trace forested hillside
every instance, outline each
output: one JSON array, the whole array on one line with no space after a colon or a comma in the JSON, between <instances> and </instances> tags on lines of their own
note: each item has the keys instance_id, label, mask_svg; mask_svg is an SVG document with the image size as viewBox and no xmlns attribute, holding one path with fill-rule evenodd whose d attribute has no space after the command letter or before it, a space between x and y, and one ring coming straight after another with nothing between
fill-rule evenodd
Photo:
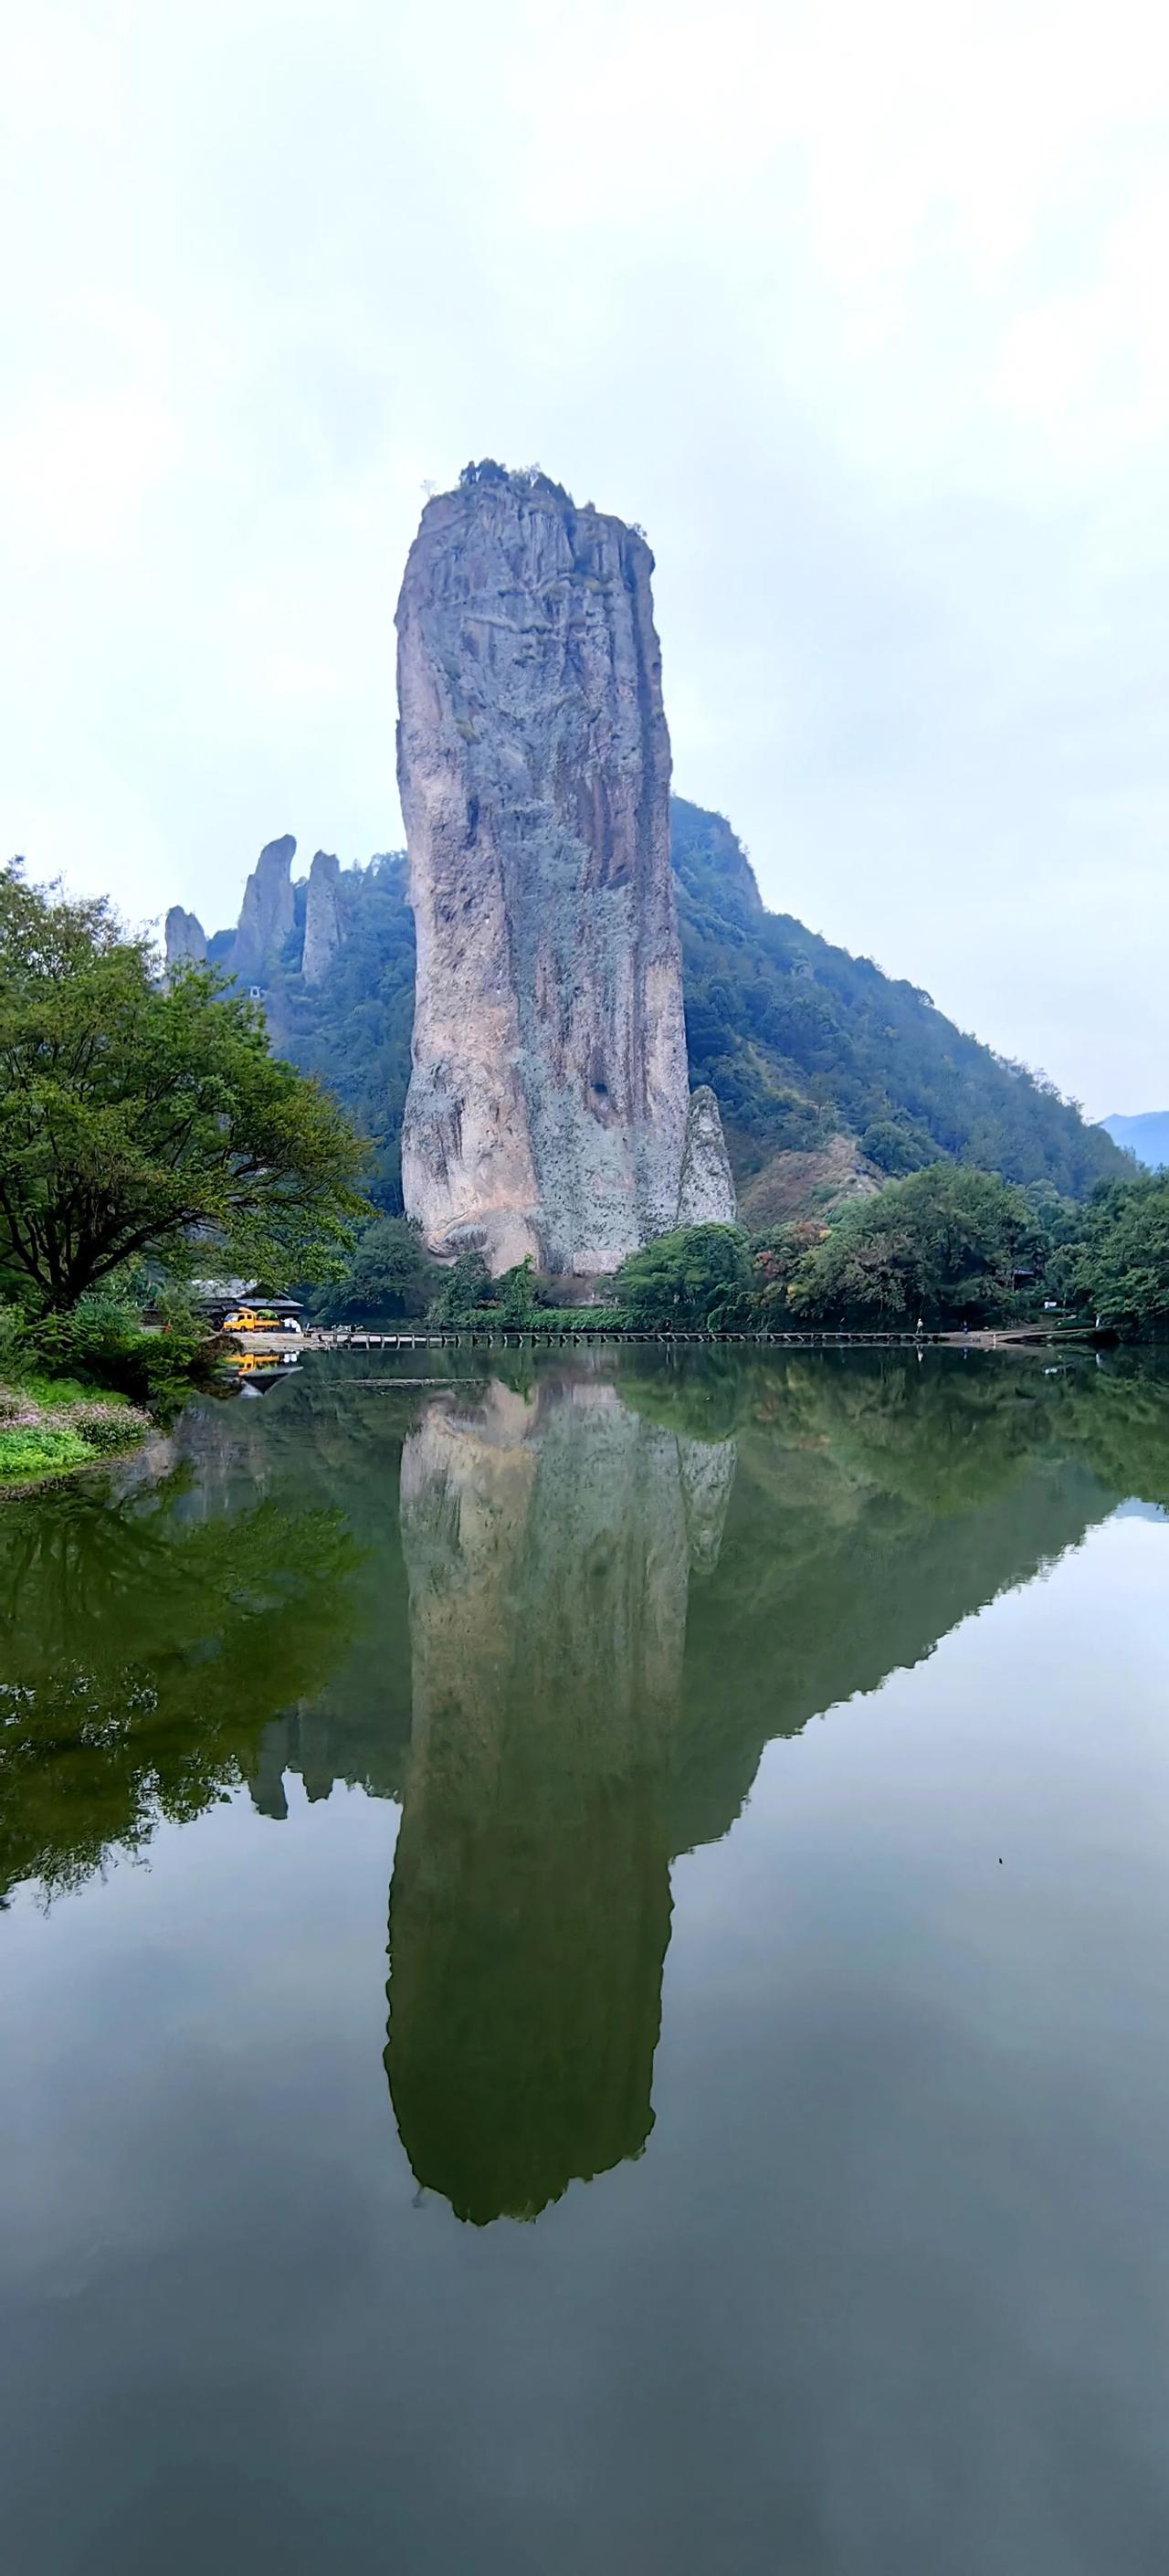
<instances>
[{"instance_id":1,"label":"forested hillside","mask_svg":"<svg viewBox=\"0 0 1169 2576\"><path fill-rule=\"evenodd\" d=\"M672 807L672 847L678 890L691 1079L714 1086L745 1211L758 1222L831 1202L944 1155L1078 1197L1131 1168L1103 1129L1091 1126L1050 1086L957 1030L922 992L823 940L791 917L765 912L748 859L727 820L676 797ZM377 1146L372 1194L387 1210L400 1208L399 1139L410 1060L415 940L401 854L383 854L341 875L345 937L321 981L310 989L298 969L304 888L297 887L297 926L268 970L265 997L275 1046L334 1090ZM230 932L209 941L212 959L230 949Z\"/></svg>"},{"instance_id":2,"label":"forested hillside","mask_svg":"<svg viewBox=\"0 0 1169 2576\"><path fill-rule=\"evenodd\" d=\"M672 845L682 931L687 1025L692 1079L711 1082L718 1095L736 1175L742 1183L780 1150L816 1151L839 1129L858 1139L862 1155L883 1175L900 1175L944 1153L1020 1182L1047 1179L1064 1195L1084 1196L1100 1178L1120 1177L1125 1165L1112 1141L1047 1084L955 1028L919 989L824 941L788 915L766 913L742 848L724 818L675 798L672 813Z\"/></svg>"}]
</instances>

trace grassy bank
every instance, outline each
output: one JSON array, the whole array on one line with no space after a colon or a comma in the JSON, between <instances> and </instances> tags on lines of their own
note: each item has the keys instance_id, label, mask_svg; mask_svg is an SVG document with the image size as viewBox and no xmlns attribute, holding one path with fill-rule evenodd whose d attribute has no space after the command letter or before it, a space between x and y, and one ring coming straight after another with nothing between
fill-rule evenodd
<instances>
[{"instance_id":1,"label":"grassy bank","mask_svg":"<svg viewBox=\"0 0 1169 2576\"><path fill-rule=\"evenodd\" d=\"M16 1384L0 1384L0 1487L44 1481L134 1449L153 1428L150 1415L118 1393L99 1393L73 1380L32 1376Z\"/></svg>"}]
</instances>

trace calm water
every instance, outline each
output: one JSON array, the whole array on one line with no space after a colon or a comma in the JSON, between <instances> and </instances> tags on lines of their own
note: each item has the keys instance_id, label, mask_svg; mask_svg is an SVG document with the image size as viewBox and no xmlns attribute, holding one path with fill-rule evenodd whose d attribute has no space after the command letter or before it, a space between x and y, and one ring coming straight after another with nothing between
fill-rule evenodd
<instances>
[{"instance_id":1,"label":"calm water","mask_svg":"<svg viewBox=\"0 0 1169 2576\"><path fill-rule=\"evenodd\" d=\"M1169 2559L1165 2406L1169 2337L1169 1869L1169 1377L1119 1360L1050 1373L1035 1359L631 1355L459 1367L441 1355L308 1362L266 1394L192 1408L172 1447L117 1479L0 1508L2 1913L0 1917L0 2511L6 2576L788 2576L1162 2576Z\"/></svg>"}]
</instances>

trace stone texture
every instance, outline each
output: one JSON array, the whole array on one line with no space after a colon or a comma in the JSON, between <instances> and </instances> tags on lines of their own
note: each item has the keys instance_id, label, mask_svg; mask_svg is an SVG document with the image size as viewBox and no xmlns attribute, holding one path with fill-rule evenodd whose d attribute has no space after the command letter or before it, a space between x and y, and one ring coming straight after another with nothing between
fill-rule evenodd
<instances>
[{"instance_id":1,"label":"stone texture","mask_svg":"<svg viewBox=\"0 0 1169 2576\"><path fill-rule=\"evenodd\" d=\"M680 1226L714 1223L734 1224L736 1216L735 1188L724 1139L716 1095L708 1085L701 1085L690 1098L680 1180L677 1221Z\"/></svg>"},{"instance_id":2,"label":"stone texture","mask_svg":"<svg viewBox=\"0 0 1169 2576\"><path fill-rule=\"evenodd\" d=\"M307 985L314 986L321 981L342 939L342 922L339 859L318 849L312 860L308 881L301 972Z\"/></svg>"},{"instance_id":3,"label":"stone texture","mask_svg":"<svg viewBox=\"0 0 1169 2576\"><path fill-rule=\"evenodd\" d=\"M290 869L296 848L295 836L286 835L263 847L256 867L247 880L231 960L232 971L241 982L264 982L266 969L277 960L294 925L295 911Z\"/></svg>"},{"instance_id":4,"label":"stone texture","mask_svg":"<svg viewBox=\"0 0 1169 2576\"><path fill-rule=\"evenodd\" d=\"M405 1205L440 1254L478 1245L496 1273L529 1254L549 1273L611 1273L629 1251L676 1223L688 1098L679 947L669 853L669 749L650 589L652 557L644 538L618 520L574 503L548 480L480 468L478 478L428 503L406 567L399 606L399 770L419 952L411 1077L401 1155Z\"/></svg>"},{"instance_id":5,"label":"stone texture","mask_svg":"<svg viewBox=\"0 0 1169 2576\"><path fill-rule=\"evenodd\" d=\"M165 922L165 970L168 982L179 965L189 962L201 962L206 956L206 936L196 915L175 904L167 911Z\"/></svg>"}]
</instances>

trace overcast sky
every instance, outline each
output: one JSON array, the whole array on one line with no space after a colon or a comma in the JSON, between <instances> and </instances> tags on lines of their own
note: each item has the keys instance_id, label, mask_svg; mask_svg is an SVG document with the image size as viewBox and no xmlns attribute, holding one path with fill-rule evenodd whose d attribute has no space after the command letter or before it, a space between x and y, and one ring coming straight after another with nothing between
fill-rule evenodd
<instances>
[{"instance_id":1,"label":"overcast sky","mask_svg":"<svg viewBox=\"0 0 1169 2576\"><path fill-rule=\"evenodd\" d=\"M964 1026L1046 1071L1095 1113L1165 1107L1169 332L1169 32L1161 7L783 0L535 0L198 0L86 0L70 9L0 0L0 176L6 261L0 356L0 845L147 918L180 899L212 926L232 917L260 843L286 830L349 861L401 841L394 777L393 605L426 483L448 484L471 455L542 465L577 494L644 524L657 555L656 598L678 790L726 812L749 846L767 902L921 984Z\"/></svg>"}]
</instances>

